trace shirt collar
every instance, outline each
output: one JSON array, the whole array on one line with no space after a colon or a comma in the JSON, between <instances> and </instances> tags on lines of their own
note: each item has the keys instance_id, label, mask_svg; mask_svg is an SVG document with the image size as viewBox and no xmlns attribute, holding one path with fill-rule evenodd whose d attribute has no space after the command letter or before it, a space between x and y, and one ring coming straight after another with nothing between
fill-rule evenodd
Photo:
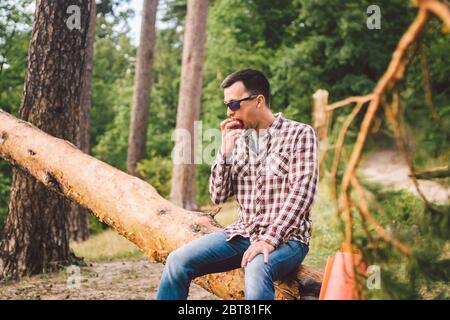
<instances>
[{"instance_id":1,"label":"shirt collar","mask_svg":"<svg viewBox=\"0 0 450 320\"><path fill-rule=\"evenodd\" d=\"M273 136L276 132L277 130L281 129L282 124L285 118L282 112L277 112L279 113L274 114L275 118L273 122L270 124L268 128L266 128L266 134L267 132L269 136ZM243 132L243 136L246 137L252 136L251 135L253 131L252 129L248 129Z\"/></svg>"},{"instance_id":2,"label":"shirt collar","mask_svg":"<svg viewBox=\"0 0 450 320\"><path fill-rule=\"evenodd\" d=\"M269 135L273 136L276 131L280 129L284 120L284 117L282 113L281 112L277 112L279 113L274 114L275 118L274 120L268 128L267 128Z\"/></svg>"}]
</instances>

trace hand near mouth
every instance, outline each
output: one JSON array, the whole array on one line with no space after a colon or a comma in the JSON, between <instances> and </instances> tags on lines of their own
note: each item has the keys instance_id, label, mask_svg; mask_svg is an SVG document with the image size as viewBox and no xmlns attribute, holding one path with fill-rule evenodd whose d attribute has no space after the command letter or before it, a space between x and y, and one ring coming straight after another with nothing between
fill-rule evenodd
<instances>
[{"instance_id":1,"label":"hand near mouth","mask_svg":"<svg viewBox=\"0 0 450 320\"><path fill-rule=\"evenodd\" d=\"M221 151L222 155L226 156L230 154L236 145L236 141L241 131L236 129L243 129L243 124L241 120L229 118L225 120L221 123L220 127L222 131L222 142Z\"/></svg>"},{"instance_id":2,"label":"hand near mouth","mask_svg":"<svg viewBox=\"0 0 450 320\"><path fill-rule=\"evenodd\" d=\"M230 118L232 125L232 129L243 129L244 127L243 121L239 119L236 119Z\"/></svg>"}]
</instances>

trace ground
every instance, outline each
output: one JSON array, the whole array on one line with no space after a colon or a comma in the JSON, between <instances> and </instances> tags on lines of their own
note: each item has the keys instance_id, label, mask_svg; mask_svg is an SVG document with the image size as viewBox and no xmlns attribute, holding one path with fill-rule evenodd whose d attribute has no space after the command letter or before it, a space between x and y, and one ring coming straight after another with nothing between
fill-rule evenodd
<instances>
[{"instance_id":1,"label":"ground","mask_svg":"<svg viewBox=\"0 0 450 320\"><path fill-rule=\"evenodd\" d=\"M374 182L378 182L385 187L390 187L396 189L405 189L415 194L418 194L411 180L408 176L409 171L405 161L399 152L394 149L385 149L372 152L364 163L362 167L363 172L367 179ZM449 203L450 187L438 183L430 180L418 180L420 188L426 197L430 202L442 203Z\"/></svg>"},{"instance_id":2,"label":"ground","mask_svg":"<svg viewBox=\"0 0 450 320\"><path fill-rule=\"evenodd\" d=\"M77 278L65 270L58 273L47 274L26 278L16 282L11 282L1 285L0 299L119 299L154 299L164 265L150 261L145 257L137 247L110 229L93 237L82 243L72 243L71 247L78 256L83 256L88 265L80 269L80 283L69 281ZM309 253L305 259L304 264L323 270L327 257L335 253L339 248L342 241L342 235L339 230L337 217L333 208L330 204L330 196L325 185L321 185L314 205L313 214L314 228ZM370 154L361 166L361 172L369 181L377 182L386 187L403 188L414 191L412 185L407 176L408 172L405 163L397 152L393 150L380 150ZM422 181L421 186L427 198L440 202L448 201L449 193L449 187L443 187L432 181ZM230 223L235 219L237 212L234 202L230 202L225 204L216 218L223 226ZM218 299L218 297L193 284L190 291L189 299Z\"/></svg>"},{"instance_id":3,"label":"ground","mask_svg":"<svg viewBox=\"0 0 450 320\"><path fill-rule=\"evenodd\" d=\"M80 275L78 282L76 272L72 269L64 270L58 273L47 274L25 278L18 282L11 282L1 285L0 299L34 299L57 300L65 299L86 300L132 299L145 300L154 299L164 265L148 260L135 246L112 230L108 230L101 234L94 236L86 242L72 245L78 255L83 252L88 265L79 269ZM190 292L189 299L219 299L193 283Z\"/></svg>"}]
</instances>

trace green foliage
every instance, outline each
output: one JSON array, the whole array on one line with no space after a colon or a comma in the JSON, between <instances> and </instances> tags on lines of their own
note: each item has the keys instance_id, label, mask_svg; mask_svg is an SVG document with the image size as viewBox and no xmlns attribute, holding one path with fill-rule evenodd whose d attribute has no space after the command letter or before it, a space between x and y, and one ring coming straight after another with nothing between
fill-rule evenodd
<instances>
[{"instance_id":1,"label":"green foliage","mask_svg":"<svg viewBox=\"0 0 450 320\"><path fill-rule=\"evenodd\" d=\"M175 29L164 29L158 30L153 69L153 81L150 104L150 111L148 132L147 147L148 153L163 157L170 157L172 149L174 144L171 138L172 134L172 130L176 128L176 116L178 104L179 82L181 71L181 67L182 47L181 36Z\"/></svg>"},{"instance_id":2,"label":"green foliage","mask_svg":"<svg viewBox=\"0 0 450 320\"><path fill-rule=\"evenodd\" d=\"M98 142L92 150L92 154L99 159L108 163L122 170L126 170L126 163L128 139L128 134L132 94L132 88L129 82L126 80L118 80L114 89L115 97L112 105L112 109L114 116L113 122L109 124L104 134L103 134L97 138Z\"/></svg>"},{"instance_id":3,"label":"green foliage","mask_svg":"<svg viewBox=\"0 0 450 320\"><path fill-rule=\"evenodd\" d=\"M0 108L10 113L17 114L19 108L25 74L29 39L30 35L31 15L27 7L32 2L28 0L15 1L5 0L0 3L0 99Z\"/></svg>"},{"instance_id":4,"label":"green foliage","mask_svg":"<svg viewBox=\"0 0 450 320\"><path fill-rule=\"evenodd\" d=\"M211 202L208 190L209 190L209 180L211 169L210 164L202 164L196 166L196 200L200 207L201 206L209 205L213 202Z\"/></svg>"},{"instance_id":5,"label":"green foliage","mask_svg":"<svg viewBox=\"0 0 450 320\"><path fill-rule=\"evenodd\" d=\"M0 108L10 113L17 115L19 109L25 74L27 58L28 44L30 35L31 13L26 9L32 1L26 0L15 1L5 0L0 3ZM6 220L8 202L11 182L11 174L10 169L6 163L0 159L0 236L1 236L5 218Z\"/></svg>"},{"instance_id":6,"label":"green foliage","mask_svg":"<svg viewBox=\"0 0 450 320\"><path fill-rule=\"evenodd\" d=\"M323 271L328 257L333 255L340 249L343 239L343 233L341 229L340 221L333 205L331 205L331 190L329 187L329 181L325 178L320 181L319 190L314 201L314 204L311 215L313 223L310 247L308 254L305 259L304 264L318 269Z\"/></svg>"},{"instance_id":7,"label":"green foliage","mask_svg":"<svg viewBox=\"0 0 450 320\"><path fill-rule=\"evenodd\" d=\"M119 35L123 35L129 32L130 28L127 20L134 16L134 11L128 6L131 0L101 0L96 2L97 19L96 34L96 38L105 38L116 37Z\"/></svg>"},{"instance_id":8,"label":"green foliage","mask_svg":"<svg viewBox=\"0 0 450 320\"><path fill-rule=\"evenodd\" d=\"M164 158L156 156L151 156L151 157L140 162L137 167L137 171L143 179L152 185L158 192L163 198L168 198L170 194L171 183L172 169L172 163L171 159Z\"/></svg>"},{"instance_id":9,"label":"green foliage","mask_svg":"<svg viewBox=\"0 0 450 320\"><path fill-rule=\"evenodd\" d=\"M374 299L450 299L450 292L446 284L450 281L449 265L450 261L448 257L450 241L449 207L441 207L443 212L439 214L431 212L418 197L406 191L383 190L375 186L369 186L375 197L372 203L371 210L378 222L394 237L409 246L413 251L413 258L406 257L390 244L382 240L376 241L376 247L371 246L366 234L361 228L361 222L357 219L355 223L355 242L361 249L369 265L378 265L381 269L381 290L365 290L368 297ZM373 226L368 226L374 235ZM354 211L355 218L359 215ZM378 207L374 204L378 202Z\"/></svg>"},{"instance_id":10,"label":"green foliage","mask_svg":"<svg viewBox=\"0 0 450 320\"><path fill-rule=\"evenodd\" d=\"M102 223L99 219L92 215L90 215L89 218L89 225L90 235L96 235L101 233L107 229L108 229L108 225L104 223Z\"/></svg>"},{"instance_id":11,"label":"green foliage","mask_svg":"<svg viewBox=\"0 0 450 320\"><path fill-rule=\"evenodd\" d=\"M121 35L117 37L107 37L96 40L94 48L94 64L92 85L93 87L90 135L90 143L91 147L95 147L102 138L105 133L111 126L117 116L117 109L121 109L116 104L124 104L131 105L131 99L134 71L134 59L137 50L126 35Z\"/></svg>"},{"instance_id":12,"label":"green foliage","mask_svg":"<svg viewBox=\"0 0 450 320\"><path fill-rule=\"evenodd\" d=\"M449 35L442 32L442 24L436 19L432 19L428 25L421 40L423 49L428 61L433 104L439 119L433 119L432 113L427 105L424 88L423 72L420 55L417 56L410 68L402 85L402 100L406 122L409 126L414 128L414 140L417 145L414 150L415 156L415 163L419 166L424 166L436 164L448 164L448 157L450 150L450 97L448 93L449 87L448 75L450 72L450 68L449 64L444 62L449 59L444 52L450 51ZM441 157L446 154L445 160L434 163L436 159Z\"/></svg>"},{"instance_id":13,"label":"green foliage","mask_svg":"<svg viewBox=\"0 0 450 320\"><path fill-rule=\"evenodd\" d=\"M274 103L286 108L285 114L295 119L310 122L311 108L311 95L320 88L330 91L330 101L336 101L349 96L366 94L370 92L385 69L397 42L411 20L411 13L414 12L406 1L377 1L382 11L382 30L368 30L366 26L367 15L364 10L373 2L367 1L333 1L332 5L326 0L315 1L309 0L299 0L300 11L297 18L291 27L291 31L295 36L296 41L289 44L277 52L277 58L271 68L274 80Z\"/></svg>"},{"instance_id":14,"label":"green foliage","mask_svg":"<svg viewBox=\"0 0 450 320\"><path fill-rule=\"evenodd\" d=\"M171 29L184 29L184 22L187 11L187 0L165 0L166 7L166 11L164 15L161 20L166 23L171 24Z\"/></svg>"},{"instance_id":15,"label":"green foliage","mask_svg":"<svg viewBox=\"0 0 450 320\"><path fill-rule=\"evenodd\" d=\"M10 189L11 181L10 174L9 170L4 162L0 162L0 236L2 235L4 223L7 213L8 204Z\"/></svg>"}]
</instances>

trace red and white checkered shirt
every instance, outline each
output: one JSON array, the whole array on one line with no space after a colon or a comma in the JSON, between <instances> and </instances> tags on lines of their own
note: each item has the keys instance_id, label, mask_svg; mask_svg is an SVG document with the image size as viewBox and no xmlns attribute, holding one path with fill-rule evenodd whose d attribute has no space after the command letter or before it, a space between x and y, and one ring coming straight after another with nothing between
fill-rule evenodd
<instances>
[{"instance_id":1,"label":"red and white checkered shirt","mask_svg":"<svg viewBox=\"0 0 450 320\"><path fill-rule=\"evenodd\" d=\"M209 184L209 190L212 201L216 204L222 203L234 195L239 205L239 216L236 222L227 226L225 230L228 240L238 235L250 238L251 242L264 240L276 247L290 240L297 240L309 246L311 231L311 219L310 214L318 183L317 144L315 131L311 126L291 120L285 118L281 113L277 113L274 122L258 137L253 129L243 130L230 157L224 158L219 152L212 166Z\"/></svg>"}]
</instances>

